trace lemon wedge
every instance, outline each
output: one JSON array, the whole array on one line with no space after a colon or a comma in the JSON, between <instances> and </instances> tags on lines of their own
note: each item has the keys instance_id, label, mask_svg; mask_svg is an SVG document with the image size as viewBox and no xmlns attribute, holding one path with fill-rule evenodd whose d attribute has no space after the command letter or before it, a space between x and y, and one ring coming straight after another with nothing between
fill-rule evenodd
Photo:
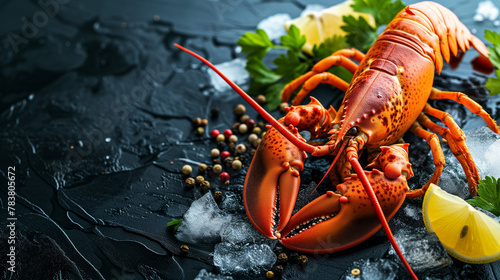
<instances>
[{"instance_id":1,"label":"lemon wedge","mask_svg":"<svg viewBox=\"0 0 500 280\"><path fill-rule=\"evenodd\" d=\"M448 193L432 183L425 195L423 203L423 216L425 225L428 231L435 232L437 236L449 254L459 260L469 263L489 263L500 259L500 223L487 215L477 210L465 201L459 197Z\"/></svg>"},{"instance_id":2,"label":"lemon wedge","mask_svg":"<svg viewBox=\"0 0 500 280\"><path fill-rule=\"evenodd\" d=\"M356 12L351 8L352 0L348 0L339 4L317 12L309 12L305 15L285 22L285 27L287 31L291 25L295 25L299 29L301 34L306 36L306 42L302 49L307 53L312 54L313 45L320 45L325 39L333 37L335 35L345 36L346 32L341 29L341 27L344 23L342 17L346 15L351 15L357 18L360 16L364 17L370 25L375 26L375 19L369 14Z\"/></svg>"}]
</instances>

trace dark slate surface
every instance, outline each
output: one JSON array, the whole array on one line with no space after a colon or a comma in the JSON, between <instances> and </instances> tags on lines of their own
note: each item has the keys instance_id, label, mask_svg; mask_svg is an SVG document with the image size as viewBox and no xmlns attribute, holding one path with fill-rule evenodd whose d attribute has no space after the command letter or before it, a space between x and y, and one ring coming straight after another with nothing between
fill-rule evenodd
<instances>
[{"instance_id":1,"label":"dark slate surface","mask_svg":"<svg viewBox=\"0 0 500 280\"><path fill-rule=\"evenodd\" d=\"M245 31L253 31L259 21L280 11L297 17L307 1L168 1L59 1L58 8L51 6L52 16L42 15L44 10L36 1L19 0L0 2L1 27L0 122L2 126L0 143L2 184L0 195L1 214L0 218L2 279L194 279L201 268L217 273L210 256L214 244L191 245L188 256L179 255L180 242L166 228L167 222L182 215L200 194L183 188L184 176L179 172L186 159L196 162L210 162L209 151L215 146L206 133L213 128L225 129L235 123L234 106L244 101L231 91L216 94L211 87L205 70L198 61L174 48L172 43L179 43L200 53L215 63L222 63L236 57L235 42ZM285 268L286 279L338 279L358 259L379 258L387 253L389 245L383 233L378 233L363 244L341 253L311 257L305 268L290 265ZM444 77L436 81L436 86L465 91L485 105L484 77L473 74L466 62L458 71L444 70ZM7 169L14 165L16 176L16 273L7 272ZM471 266L455 261L449 271L426 275L434 278L451 277L497 279L500 274L499 263ZM477 28L479 34L490 25L475 26L472 18L476 5L473 1L443 1L470 27ZM427 147L410 135L414 152L412 160L422 171L419 176L429 176L433 166L428 166ZM232 174L230 185L222 185L215 176L209 176L212 191L218 190L239 195L246 171ZM193 117L207 118L210 122L203 136L198 136L190 124ZM413 221L399 213L391 225L397 227L423 227L422 221ZM311 170L324 170L328 160L311 160L304 175L304 182L311 181ZM210 109L216 103L222 112L218 118L210 119ZM334 101L326 87L321 101L327 104ZM328 7L340 1L316 1ZM26 19L39 25L34 28L26 25ZM453 107L452 103L442 102L440 108ZM418 208L421 200L406 202ZM19 41L13 34L24 35L25 40ZM458 121L463 127L467 125L464 112L464 119ZM401 271L400 279L405 279L408 275ZM249 110L250 115L256 119L255 111Z\"/></svg>"}]
</instances>

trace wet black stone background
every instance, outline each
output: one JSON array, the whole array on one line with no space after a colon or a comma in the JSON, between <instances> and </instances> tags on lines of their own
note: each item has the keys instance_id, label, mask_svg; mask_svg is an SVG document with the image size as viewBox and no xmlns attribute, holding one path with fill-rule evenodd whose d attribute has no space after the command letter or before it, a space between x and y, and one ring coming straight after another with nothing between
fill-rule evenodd
<instances>
[{"instance_id":1,"label":"wet black stone background","mask_svg":"<svg viewBox=\"0 0 500 280\"><path fill-rule=\"evenodd\" d=\"M202 268L217 273L210 256L214 244L191 245L188 256L179 256L180 242L165 228L168 221L181 217L200 193L184 188L181 166L191 162L210 162L209 151L215 146L206 133L214 128L225 129L235 123L234 106L244 101L233 92L216 93L210 85L206 71L197 60L173 47L173 43L179 43L203 55L215 63L221 63L242 55L235 51L236 41L245 31L254 31L258 22L278 12L298 16L308 1L260 1L252 0L172 1L81 1L59 0L57 10L53 5L50 16L35 0L0 1L1 34L0 113L0 173L3 179L0 187L1 279L193 279ZM353 261L364 258L378 258L386 254L389 244L383 234L378 234L355 248L327 256L310 256L309 265L301 269L286 267L289 279L338 279ZM484 105L487 97L481 87L486 78L473 73L465 63L456 71L444 70L445 79L436 80L436 85L451 90L464 90ZM9 166L15 167L16 199L16 273L7 272L7 171ZM475 279L497 279L500 274L498 262L491 265L466 265L455 260L455 273ZM418 176L428 176L432 170L427 146L410 135L412 143L414 166L421 170ZM473 26L474 1L439 1L454 10L467 26ZM215 176L208 176L212 190L240 193L246 171L232 174L231 184L223 186ZM190 122L193 117L207 118L209 122L202 137L197 135ZM319 95L324 104L340 100L323 87ZM452 103L442 102L440 108L451 108L464 117L470 115ZM321 170L328 161L319 159L308 165ZM210 109L217 105L221 111L219 118L210 118ZM328 7L340 1L314 1ZM494 28L492 24L477 27L480 37L484 28ZM310 180L311 168L304 174L304 183ZM398 221L405 226L412 226L412 221L406 223L403 216ZM457 276L451 274L431 276L436 278ZM39 26L28 28L26 20ZM458 124L468 127L463 118ZM256 117L254 110L248 110L251 116ZM421 201L408 202L419 206Z\"/></svg>"}]
</instances>

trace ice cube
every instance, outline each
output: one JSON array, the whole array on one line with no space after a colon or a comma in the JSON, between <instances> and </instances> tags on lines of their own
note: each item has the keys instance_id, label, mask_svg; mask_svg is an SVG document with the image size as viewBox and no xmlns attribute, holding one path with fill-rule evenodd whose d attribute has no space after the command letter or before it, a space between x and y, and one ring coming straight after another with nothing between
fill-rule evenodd
<instances>
[{"instance_id":1,"label":"ice cube","mask_svg":"<svg viewBox=\"0 0 500 280\"><path fill-rule=\"evenodd\" d=\"M285 29L284 24L286 21L291 20L291 18L289 14L282 13L278 13L265 19L258 23L257 28L257 29L261 29L265 31L271 41L279 39L282 36L287 34Z\"/></svg>"},{"instance_id":2,"label":"ice cube","mask_svg":"<svg viewBox=\"0 0 500 280\"><path fill-rule=\"evenodd\" d=\"M215 242L219 240L221 230L231 222L232 216L227 214L220 210L211 193L212 192L207 192L204 196L194 201L184 215L183 220L176 235L179 240L190 243L203 242Z\"/></svg>"},{"instance_id":3,"label":"ice cube","mask_svg":"<svg viewBox=\"0 0 500 280\"><path fill-rule=\"evenodd\" d=\"M397 275L401 274L401 270L397 263L390 259L375 259L371 258L369 259L363 259L355 261L341 279L350 280L389 280L398 279ZM352 269L359 269L360 274L356 275Z\"/></svg>"},{"instance_id":4,"label":"ice cube","mask_svg":"<svg viewBox=\"0 0 500 280\"><path fill-rule=\"evenodd\" d=\"M409 264L416 273L425 272L442 268L449 266L452 262L451 259L437 237L435 233L428 232L423 228L415 228L411 229L400 229L394 236L398 245ZM389 256L395 259L398 258L392 246L389 252Z\"/></svg>"},{"instance_id":5,"label":"ice cube","mask_svg":"<svg viewBox=\"0 0 500 280\"><path fill-rule=\"evenodd\" d=\"M194 280L233 280L233 278L231 276L227 276L217 275L207 271L206 269L201 269L199 273Z\"/></svg>"},{"instance_id":6,"label":"ice cube","mask_svg":"<svg viewBox=\"0 0 500 280\"><path fill-rule=\"evenodd\" d=\"M246 60L241 58L237 58L230 61L222 63L215 65L225 76L238 85L244 84L250 79L249 73L245 70L246 64ZM231 87L214 71L208 70L210 81L216 91L221 92L228 90Z\"/></svg>"},{"instance_id":7,"label":"ice cube","mask_svg":"<svg viewBox=\"0 0 500 280\"><path fill-rule=\"evenodd\" d=\"M255 277L262 274L265 271L270 270L278 258L269 245L265 244L251 244L247 243L242 245L227 242L223 242L215 245L213 256L214 265L218 267L223 275L232 275L237 278L245 277Z\"/></svg>"},{"instance_id":8,"label":"ice cube","mask_svg":"<svg viewBox=\"0 0 500 280\"><path fill-rule=\"evenodd\" d=\"M226 191L224 199L221 203L221 210L222 208L225 212L232 213L244 213L245 210L243 206L243 203L240 202L240 199L237 194L230 192Z\"/></svg>"},{"instance_id":9,"label":"ice cube","mask_svg":"<svg viewBox=\"0 0 500 280\"><path fill-rule=\"evenodd\" d=\"M466 143L471 153L473 159L479 169L482 178L489 176L497 177L500 173L500 152L500 135L496 134L486 127L482 127L481 129L469 130L464 131L467 138Z\"/></svg>"},{"instance_id":10,"label":"ice cube","mask_svg":"<svg viewBox=\"0 0 500 280\"><path fill-rule=\"evenodd\" d=\"M478 3L478 6L476 10L476 13L473 18L476 21L483 21L486 19L492 21L496 20L498 18L499 14L499 10L492 1L488 0L486 1L482 1Z\"/></svg>"},{"instance_id":11,"label":"ice cube","mask_svg":"<svg viewBox=\"0 0 500 280\"><path fill-rule=\"evenodd\" d=\"M252 243L263 244L267 244L272 245L278 240L274 239L268 239L263 235L251 224L246 216L233 216L232 222L224 228L221 232L221 241L236 244Z\"/></svg>"}]
</instances>

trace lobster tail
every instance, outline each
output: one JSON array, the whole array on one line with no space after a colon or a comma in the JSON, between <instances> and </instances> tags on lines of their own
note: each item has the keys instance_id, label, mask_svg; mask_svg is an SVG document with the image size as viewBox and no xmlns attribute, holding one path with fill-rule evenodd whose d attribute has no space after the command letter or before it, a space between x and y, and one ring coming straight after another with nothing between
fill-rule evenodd
<instances>
[{"instance_id":1,"label":"lobster tail","mask_svg":"<svg viewBox=\"0 0 500 280\"><path fill-rule=\"evenodd\" d=\"M435 64L437 70L439 74L443 65L443 57L446 62L449 62L452 55L457 56L459 50L464 51L469 50L471 45L482 55L488 57L488 50L482 41L472 34L466 26L460 22L456 15L448 9L439 4L433 2L425 1L408 6L402 10L388 26L386 30L390 33L398 30L406 32L419 38L427 46L422 46L423 52L431 58Z\"/></svg>"}]
</instances>

